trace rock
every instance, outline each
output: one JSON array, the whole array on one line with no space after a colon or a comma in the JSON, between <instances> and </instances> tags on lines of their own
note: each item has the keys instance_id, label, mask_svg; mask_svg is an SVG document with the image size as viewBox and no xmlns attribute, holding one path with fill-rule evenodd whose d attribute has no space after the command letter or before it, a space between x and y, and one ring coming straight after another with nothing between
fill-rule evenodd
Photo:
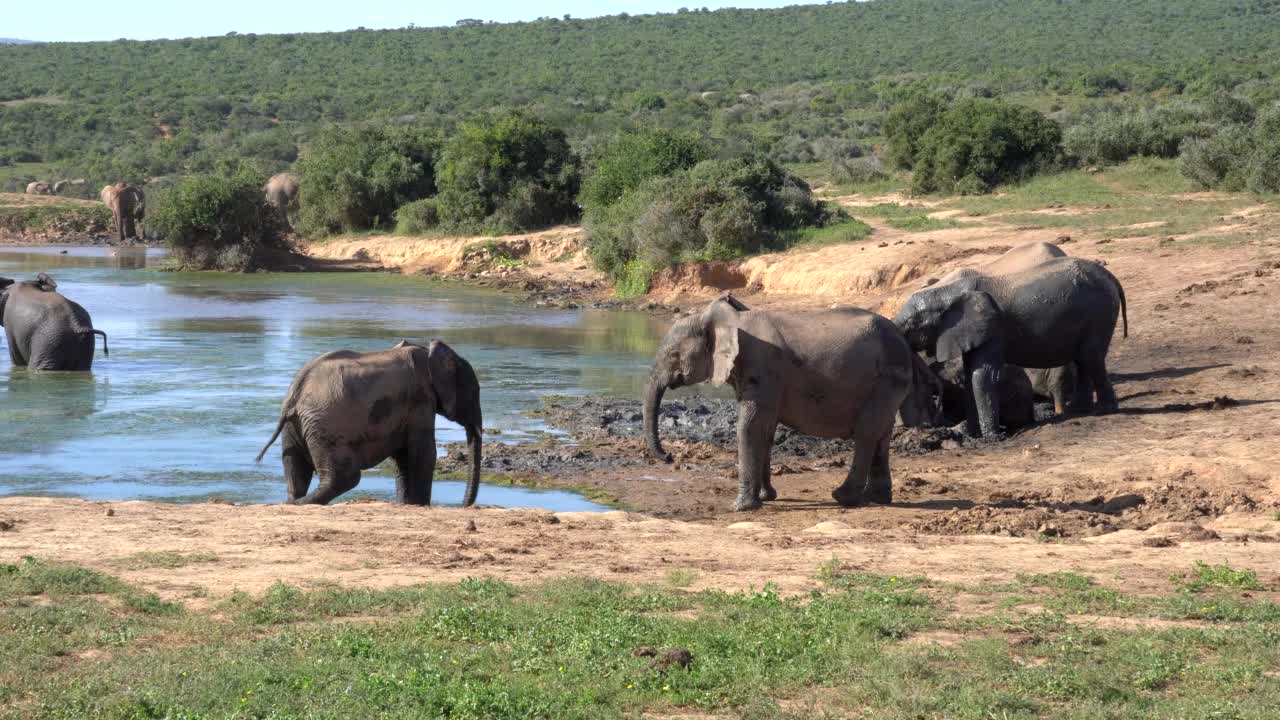
<instances>
[{"instance_id":1,"label":"rock","mask_svg":"<svg viewBox=\"0 0 1280 720\"><path fill-rule=\"evenodd\" d=\"M0 531L8 531L14 529L16 521L9 519L0 518Z\"/></svg>"},{"instance_id":2,"label":"rock","mask_svg":"<svg viewBox=\"0 0 1280 720\"><path fill-rule=\"evenodd\" d=\"M821 533L853 529L849 524L841 521L824 521L805 529L803 532L810 532Z\"/></svg>"}]
</instances>

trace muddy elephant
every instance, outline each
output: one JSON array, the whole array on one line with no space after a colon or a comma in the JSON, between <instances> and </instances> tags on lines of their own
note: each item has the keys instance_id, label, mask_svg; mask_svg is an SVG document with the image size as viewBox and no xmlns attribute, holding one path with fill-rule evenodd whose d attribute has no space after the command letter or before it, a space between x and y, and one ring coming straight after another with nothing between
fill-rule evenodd
<instances>
[{"instance_id":1,"label":"muddy elephant","mask_svg":"<svg viewBox=\"0 0 1280 720\"><path fill-rule=\"evenodd\" d=\"M293 227L298 207L299 180L296 176L288 173L280 173L271 177L263 187L266 202L276 209L285 227Z\"/></svg>"},{"instance_id":2,"label":"muddy elephant","mask_svg":"<svg viewBox=\"0 0 1280 720\"><path fill-rule=\"evenodd\" d=\"M325 504L357 486L362 472L392 457L397 466L397 500L405 504L430 505L436 459L435 418L437 413L465 428L471 467L462 503L470 507L476 499L480 477L482 421L478 380L471 365L442 341L432 341L427 347L403 341L390 349L363 353L344 350L327 353L307 363L296 376L285 399L275 433L257 457L258 462L282 433L282 458L289 502ZM320 475L317 489L309 492L313 474Z\"/></svg>"},{"instance_id":3,"label":"muddy elephant","mask_svg":"<svg viewBox=\"0 0 1280 720\"><path fill-rule=\"evenodd\" d=\"M82 306L56 292L57 284L50 276L41 272L33 281L18 281L0 277L0 322L4 327L10 359L14 366L25 366L34 370L87 371L91 369L96 346L96 335L103 336L104 355L109 355L106 332L94 329L89 315Z\"/></svg>"},{"instance_id":4,"label":"muddy elephant","mask_svg":"<svg viewBox=\"0 0 1280 720\"><path fill-rule=\"evenodd\" d=\"M1030 381L1034 397L1038 400L1052 401L1055 414L1061 415L1066 413L1068 409L1068 400L1075 392L1077 374L1074 362L1060 367L1039 369L1026 369L1025 371Z\"/></svg>"},{"instance_id":5,"label":"muddy elephant","mask_svg":"<svg viewBox=\"0 0 1280 720\"><path fill-rule=\"evenodd\" d=\"M997 383L1001 425L1008 430L1017 430L1035 424L1035 400L1031 381L1026 370L1017 366L1007 364L1001 369ZM940 405L941 424L949 427L966 421L972 411L969 406L973 396L965 390L965 374L962 360L954 359L946 363L936 363L934 368L942 386Z\"/></svg>"},{"instance_id":6,"label":"muddy elephant","mask_svg":"<svg viewBox=\"0 0 1280 720\"><path fill-rule=\"evenodd\" d=\"M100 193L100 200L111 209L113 220L113 229L117 242L124 243L134 239L141 241L145 240L143 221L145 214L145 195L142 189L130 183L120 182L104 187Z\"/></svg>"},{"instance_id":7,"label":"muddy elephant","mask_svg":"<svg viewBox=\"0 0 1280 720\"><path fill-rule=\"evenodd\" d=\"M30 182L26 187L26 194L35 195L50 195L54 194L52 187L49 182L39 181Z\"/></svg>"},{"instance_id":8,"label":"muddy elephant","mask_svg":"<svg viewBox=\"0 0 1280 720\"><path fill-rule=\"evenodd\" d=\"M967 423L970 435L998 435L1001 418L996 383L1006 362L1028 368L1052 368L1075 362L1078 373L1075 403L1082 411L1093 406L1093 392L1103 410L1114 409L1118 404L1106 370L1106 358L1119 316L1124 316L1127 337L1127 309L1123 290L1118 280L1098 262L1060 256L1023 271L990 276L979 272L967 273L947 283L940 282L912 294L894 318L915 350L926 352L942 362L961 357L964 364L966 392L972 396L972 410Z\"/></svg>"},{"instance_id":9,"label":"muddy elephant","mask_svg":"<svg viewBox=\"0 0 1280 720\"><path fill-rule=\"evenodd\" d=\"M854 308L795 314L753 311L728 294L709 304L703 312L679 319L667 333L656 355L643 407L644 432L649 450L660 461L671 462L658 438L659 407L665 390L708 381L733 386L739 403L737 426L739 493L733 508L738 511L754 509L777 496L770 477L771 452L776 426L781 422L804 434L827 438L853 438L855 453L845 482L831 493L840 504L851 507L865 500L888 504L892 498L889 447L894 421L912 379L912 353L905 339L889 320L873 313Z\"/></svg>"}]
</instances>

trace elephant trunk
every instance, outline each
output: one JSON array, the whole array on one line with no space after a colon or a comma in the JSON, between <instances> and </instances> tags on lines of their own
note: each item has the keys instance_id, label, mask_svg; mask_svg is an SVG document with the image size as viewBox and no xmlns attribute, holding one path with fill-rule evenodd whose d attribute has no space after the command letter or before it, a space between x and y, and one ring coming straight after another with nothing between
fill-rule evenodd
<instances>
[{"instance_id":1,"label":"elephant trunk","mask_svg":"<svg viewBox=\"0 0 1280 720\"><path fill-rule=\"evenodd\" d=\"M467 424L466 429L468 452L471 462L470 471L463 497L463 505L468 507L474 504L477 496L480 479L482 441L481 439L482 431L480 426Z\"/></svg>"},{"instance_id":2,"label":"elephant trunk","mask_svg":"<svg viewBox=\"0 0 1280 720\"><path fill-rule=\"evenodd\" d=\"M667 386L656 374L651 380L647 390L643 407L643 424L645 437L649 451L655 458L663 462L669 463L673 461L673 457L663 449L658 434L658 417L661 401Z\"/></svg>"}]
</instances>

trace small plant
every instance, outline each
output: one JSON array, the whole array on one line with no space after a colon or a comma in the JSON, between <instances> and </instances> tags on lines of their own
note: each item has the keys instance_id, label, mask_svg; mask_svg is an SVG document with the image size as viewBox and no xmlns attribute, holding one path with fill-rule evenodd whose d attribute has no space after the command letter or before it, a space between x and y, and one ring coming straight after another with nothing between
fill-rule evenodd
<instances>
[{"instance_id":1,"label":"small plant","mask_svg":"<svg viewBox=\"0 0 1280 720\"><path fill-rule=\"evenodd\" d=\"M219 556L208 551L185 554L172 551L142 551L122 559L118 564L122 567L133 570L156 569L156 568L175 569L192 564L216 562Z\"/></svg>"},{"instance_id":2,"label":"small plant","mask_svg":"<svg viewBox=\"0 0 1280 720\"><path fill-rule=\"evenodd\" d=\"M1198 593L1213 588L1244 590L1262 590L1255 571L1246 569L1238 570L1231 567L1227 564L1211 565L1197 560L1190 576L1174 576L1171 580L1187 592Z\"/></svg>"},{"instance_id":3,"label":"small plant","mask_svg":"<svg viewBox=\"0 0 1280 720\"><path fill-rule=\"evenodd\" d=\"M695 582L699 575L696 570L688 568L674 568L667 573L666 581L671 587L680 588L685 588Z\"/></svg>"}]
</instances>

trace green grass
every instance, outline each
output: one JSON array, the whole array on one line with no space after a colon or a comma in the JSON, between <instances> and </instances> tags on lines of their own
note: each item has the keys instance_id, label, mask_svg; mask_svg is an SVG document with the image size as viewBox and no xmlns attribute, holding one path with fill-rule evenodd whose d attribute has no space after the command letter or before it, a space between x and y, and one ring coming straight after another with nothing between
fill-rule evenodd
<instances>
[{"instance_id":1,"label":"green grass","mask_svg":"<svg viewBox=\"0 0 1280 720\"><path fill-rule=\"evenodd\" d=\"M106 233L111 224L111 212L105 205L63 204L40 205L21 207L11 206L0 203L0 232L5 231L16 233L27 232L80 234L93 232Z\"/></svg>"},{"instance_id":2,"label":"green grass","mask_svg":"<svg viewBox=\"0 0 1280 720\"><path fill-rule=\"evenodd\" d=\"M1008 606L975 616L952 614L944 599L956 589L916 577L883 576L851 571L835 559L818 569L819 588L787 598L768 587L739 592L680 590L695 578L693 570L673 569L662 587L567 578L521 588L493 578L383 590L276 585L258 596L237 592L204 612L185 611L95 571L32 560L0 568L0 717L7 718L419 718L615 718L679 714L754 717L999 718L1270 717L1280 697L1274 670L1280 662L1280 616L1259 611L1273 604L1239 595L1239 583L1216 589L1251 612L1250 618L1188 627L1121 629L1076 624L1063 599L1103 590L1091 578L1071 573L1020 576L1012 582L967 590L997 599L1031 593L1041 608L1026 614ZM688 668L662 666L636 649L687 648L694 658ZM1161 597L1095 605L1160 618ZM935 630L961 638L945 647L914 640ZM1209 598L1176 591L1174 596L1202 603Z\"/></svg>"},{"instance_id":3,"label":"green grass","mask_svg":"<svg viewBox=\"0 0 1280 720\"><path fill-rule=\"evenodd\" d=\"M1226 564L1212 565L1197 560L1189 577L1175 576L1174 581L1187 591L1198 593L1208 589L1219 588L1246 590L1261 590L1256 571L1245 569L1237 570Z\"/></svg>"},{"instance_id":4,"label":"green grass","mask_svg":"<svg viewBox=\"0 0 1280 720\"><path fill-rule=\"evenodd\" d=\"M935 230L957 227L961 224L952 219L934 218L928 216L929 210L920 205L902 205L895 203L882 203L873 206L856 209L857 213L881 218L891 227L910 232L925 232Z\"/></svg>"},{"instance_id":5,"label":"green grass","mask_svg":"<svg viewBox=\"0 0 1280 720\"><path fill-rule=\"evenodd\" d=\"M822 227L813 227L784 232L781 239L783 247L815 247L833 244L857 242L870 237L873 231L871 227L863 222L854 218L847 218Z\"/></svg>"},{"instance_id":6,"label":"green grass","mask_svg":"<svg viewBox=\"0 0 1280 720\"><path fill-rule=\"evenodd\" d=\"M192 564L216 562L219 558L212 552L200 552L185 554L173 551L143 551L121 559L118 563L121 567L132 570L139 570L160 568L165 569L175 569Z\"/></svg>"}]
</instances>

